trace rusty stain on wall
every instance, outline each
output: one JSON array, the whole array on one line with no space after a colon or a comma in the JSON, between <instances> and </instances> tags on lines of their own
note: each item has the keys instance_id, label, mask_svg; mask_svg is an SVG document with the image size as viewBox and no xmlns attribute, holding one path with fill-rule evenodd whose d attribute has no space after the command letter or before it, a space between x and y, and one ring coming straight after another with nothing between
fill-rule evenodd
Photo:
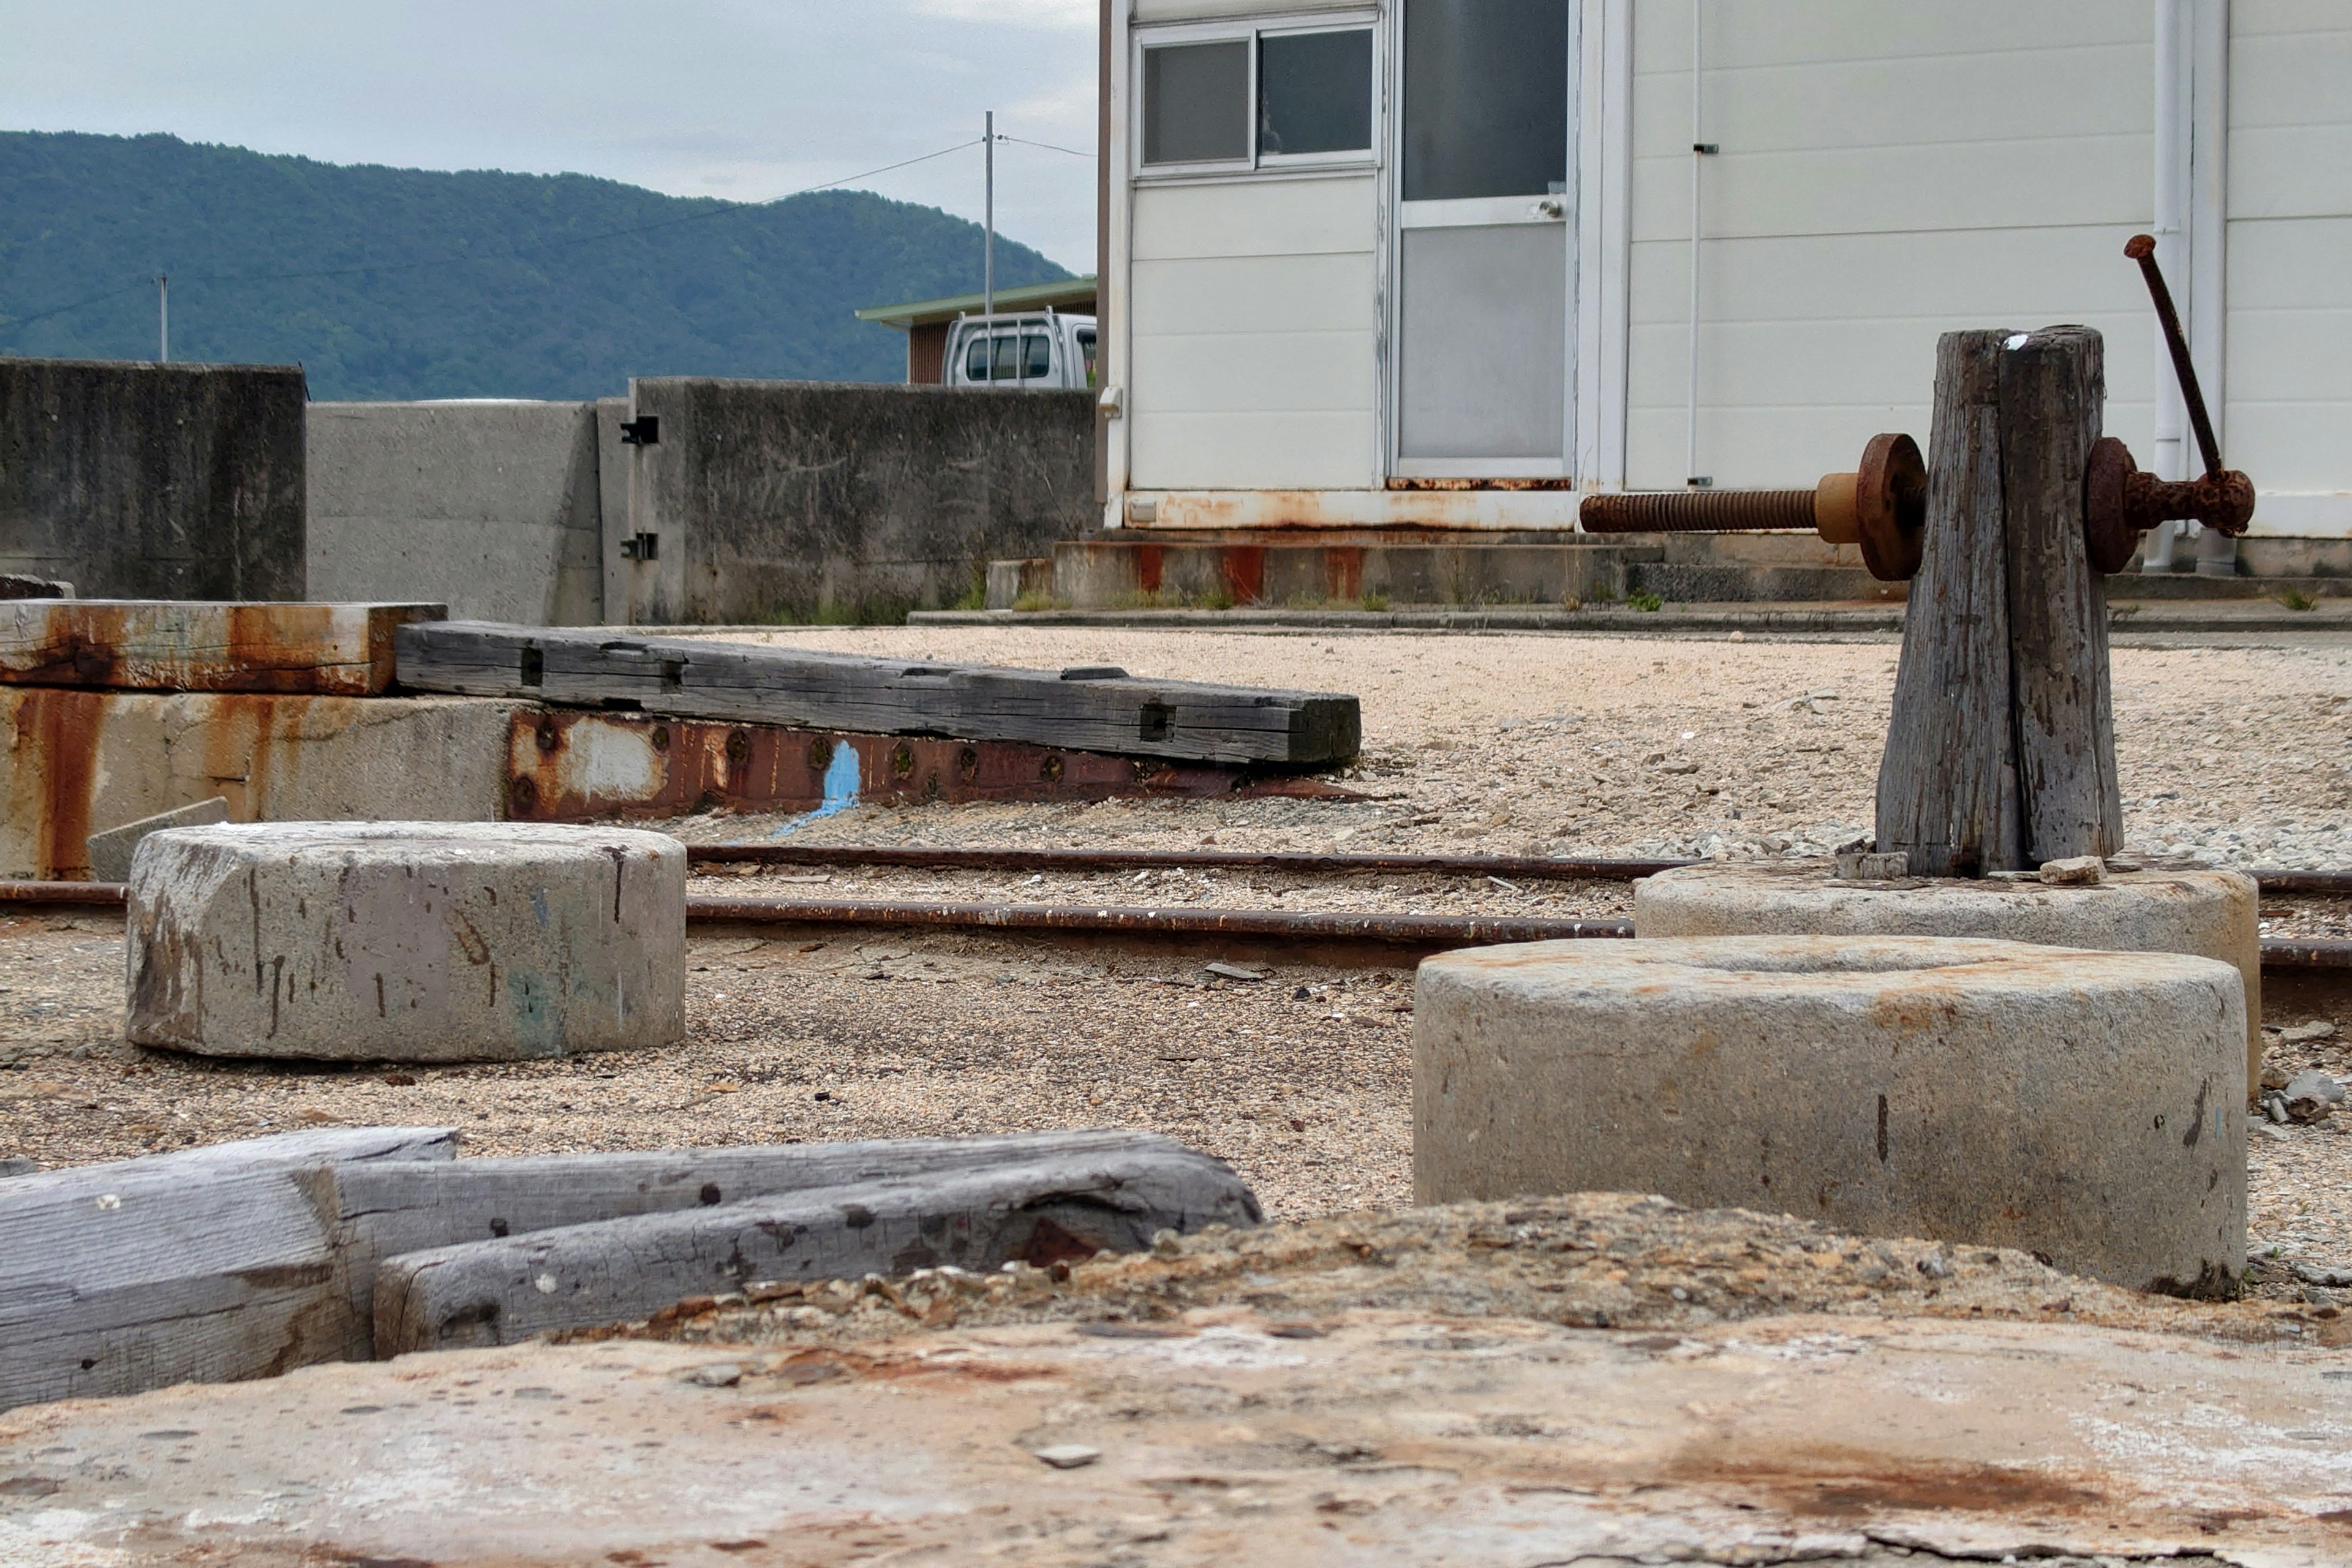
<instances>
[{"instance_id":1,"label":"rusty stain on wall","mask_svg":"<svg viewBox=\"0 0 2352 1568\"><path fill-rule=\"evenodd\" d=\"M1192 765L1012 742L820 731L803 729L551 710L518 712L509 730L508 813L516 820L573 821L619 816L665 817L719 808L785 812L813 811L825 800L824 776L837 746L852 746L857 754L860 802L901 804L1280 794L1355 799L1352 793L1314 779L1255 777L1238 768Z\"/></svg>"}]
</instances>

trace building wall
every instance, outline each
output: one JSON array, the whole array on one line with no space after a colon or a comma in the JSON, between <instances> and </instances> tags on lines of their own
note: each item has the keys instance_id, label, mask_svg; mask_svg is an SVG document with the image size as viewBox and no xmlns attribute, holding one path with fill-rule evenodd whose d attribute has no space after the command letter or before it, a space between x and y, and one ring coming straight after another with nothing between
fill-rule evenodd
<instances>
[{"instance_id":1,"label":"building wall","mask_svg":"<svg viewBox=\"0 0 2352 1568\"><path fill-rule=\"evenodd\" d=\"M0 571L70 581L84 597L292 600L305 595L304 415L308 391L300 368L47 360L0 357Z\"/></svg>"},{"instance_id":2,"label":"building wall","mask_svg":"<svg viewBox=\"0 0 2352 1568\"><path fill-rule=\"evenodd\" d=\"M308 422L309 594L320 599L441 602L457 616L533 625L595 625L603 615L598 454L593 403L483 401L313 405Z\"/></svg>"},{"instance_id":3,"label":"building wall","mask_svg":"<svg viewBox=\"0 0 2352 1568\"><path fill-rule=\"evenodd\" d=\"M1825 469L1849 466L1878 430L1927 431L1937 336L1959 327L2086 323L2106 333L2107 428L2144 452L2151 444L2154 350L2147 297L2122 245L2153 222L2154 22L2149 0L1811 0L1801 5L1711 0L1703 7L1701 136L1722 151L1703 160L1698 470L1731 486L1810 484ZM1645 3L1633 6L1633 198L1626 483L1633 488L1679 488L1685 479L1689 320L1692 5Z\"/></svg>"},{"instance_id":4,"label":"building wall","mask_svg":"<svg viewBox=\"0 0 2352 1568\"><path fill-rule=\"evenodd\" d=\"M1141 185L1133 192L1129 407L1132 428L1130 486L1141 489L1206 488L1306 489L1377 487L1377 342L1376 185L1371 174L1285 179L1259 174L1230 181Z\"/></svg>"},{"instance_id":5,"label":"building wall","mask_svg":"<svg viewBox=\"0 0 2352 1568\"><path fill-rule=\"evenodd\" d=\"M2268 531L2352 533L2352 18L2341 0L2232 0L2228 102L2225 393L2221 412L2224 459L2254 477L2262 492L2255 525Z\"/></svg>"},{"instance_id":6,"label":"building wall","mask_svg":"<svg viewBox=\"0 0 2352 1568\"><path fill-rule=\"evenodd\" d=\"M908 330L907 382L911 384L940 384L944 379L944 356L951 322L917 324Z\"/></svg>"}]
</instances>

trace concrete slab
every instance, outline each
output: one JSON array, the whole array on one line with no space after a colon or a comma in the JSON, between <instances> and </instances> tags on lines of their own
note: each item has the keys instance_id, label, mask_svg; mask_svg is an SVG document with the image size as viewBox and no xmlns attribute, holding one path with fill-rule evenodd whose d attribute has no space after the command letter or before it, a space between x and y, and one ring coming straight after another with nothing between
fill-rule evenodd
<instances>
[{"instance_id":1,"label":"concrete slab","mask_svg":"<svg viewBox=\"0 0 2352 1568\"><path fill-rule=\"evenodd\" d=\"M418 819L489 821L504 812L509 727L520 704L500 700L445 698L339 698L230 693L131 693L0 686L0 876L77 879L90 875L86 842L93 827L127 822L222 795L236 820Z\"/></svg>"},{"instance_id":2,"label":"concrete slab","mask_svg":"<svg viewBox=\"0 0 2352 1568\"><path fill-rule=\"evenodd\" d=\"M225 796L218 796L158 814L89 836L88 851L92 880L113 883L126 882L136 847L152 833L173 827L212 826L230 821L229 804Z\"/></svg>"},{"instance_id":3,"label":"concrete slab","mask_svg":"<svg viewBox=\"0 0 2352 1568\"><path fill-rule=\"evenodd\" d=\"M2042 1561L2060 1568L2163 1561L2312 1565L2346 1560L2347 1421L2333 1357L2299 1347L2054 1323L1790 1315L1681 1331L1592 1331L1499 1313L1352 1308L1288 1317L1279 1286L1259 1283L1269 1307L925 1334L845 1346L649 1343L518 1347L310 1369L270 1383L61 1404L0 1416L0 1559L107 1568L371 1562L476 1568L532 1563L821 1565L896 1561L1186 1568L1669 1562L1785 1563Z\"/></svg>"},{"instance_id":4,"label":"concrete slab","mask_svg":"<svg viewBox=\"0 0 2352 1568\"><path fill-rule=\"evenodd\" d=\"M2239 970L2246 1002L2246 1088L2250 1096L2261 1081L2262 958L2255 879L2241 872L2159 870L2114 871L2092 886L2054 886L2042 880L1914 879L1877 882L1843 880L1824 859L1687 866L1634 884L1634 922L1641 936L1667 938L1763 935L1978 937L2097 951L2179 952L2219 960Z\"/></svg>"},{"instance_id":5,"label":"concrete slab","mask_svg":"<svg viewBox=\"0 0 2352 1568\"><path fill-rule=\"evenodd\" d=\"M2235 970L2213 960L2165 953L2095 953L1977 939L1746 937L1535 943L1456 952L1423 962L1415 984L1414 1192L1424 1204L1629 1187L1694 1205L1785 1210L1868 1235L1916 1235L2032 1251L2072 1271L2139 1289L2198 1294L2233 1293L2245 1267L2244 1002Z\"/></svg>"},{"instance_id":6,"label":"concrete slab","mask_svg":"<svg viewBox=\"0 0 2352 1568\"><path fill-rule=\"evenodd\" d=\"M664 835L618 828L391 822L258 824L164 830L141 844L129 879L129 1039L137 1044L213 1056L412 1061L509 1060L672 1044L684 1035L685 846Z\"/></svg>"}]
</instances>

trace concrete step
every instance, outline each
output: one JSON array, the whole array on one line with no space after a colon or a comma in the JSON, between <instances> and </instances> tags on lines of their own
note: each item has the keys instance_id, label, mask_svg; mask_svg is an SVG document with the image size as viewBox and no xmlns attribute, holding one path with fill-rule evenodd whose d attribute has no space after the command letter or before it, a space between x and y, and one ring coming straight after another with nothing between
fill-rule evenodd
<instances>
[{"instance_id":1,"label":"concrete step","mask_svg":"<svg viewBox=\"0 0 2352 1568\"><path fill-rule=\"evenodd\" d=\"M1609 605L1651 595L1668 604L1822 603L1901 605L1908 585L1872 578L1854 549L1793 533L1646 534L1605 536L1423 531L1142 531L1061 542L1047 562L1001 563L989 608L1108 610L1255 607L1303 610ZM2250 547L2249 564L2306 568L2271 575L2117 574L2107 581L2115 601L2326 599L2352 595L2352 574L2333 572L2334 559L2291 560Z\"/></svg>"}]
</instances>

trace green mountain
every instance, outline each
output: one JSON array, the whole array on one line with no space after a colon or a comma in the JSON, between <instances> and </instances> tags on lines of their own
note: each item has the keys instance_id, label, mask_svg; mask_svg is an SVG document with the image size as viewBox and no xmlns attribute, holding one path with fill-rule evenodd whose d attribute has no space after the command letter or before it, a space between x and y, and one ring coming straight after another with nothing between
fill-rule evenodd
<instances>
[{"instance_id":1,"label":"green mountain","mask_svg":"<svg viewBox=\"0 0 2352 1568\"><path fill-rule=\"evenodd\" d=\"M982 228L940 211L857 192L827 192L745 209L589 177L341 166L170 138L0 132L0 354L85 358L153 358L157 345L156 272L168 273L173 359L303 364L318 400L492 396L569 398L619 395L632 374L895 381L904 375L904 338L851 317L856 307L977 290L982 268ZM1066 279L1066 269L999 236L996 272L1004 286Z\"/></svg>"}]
</instances>

